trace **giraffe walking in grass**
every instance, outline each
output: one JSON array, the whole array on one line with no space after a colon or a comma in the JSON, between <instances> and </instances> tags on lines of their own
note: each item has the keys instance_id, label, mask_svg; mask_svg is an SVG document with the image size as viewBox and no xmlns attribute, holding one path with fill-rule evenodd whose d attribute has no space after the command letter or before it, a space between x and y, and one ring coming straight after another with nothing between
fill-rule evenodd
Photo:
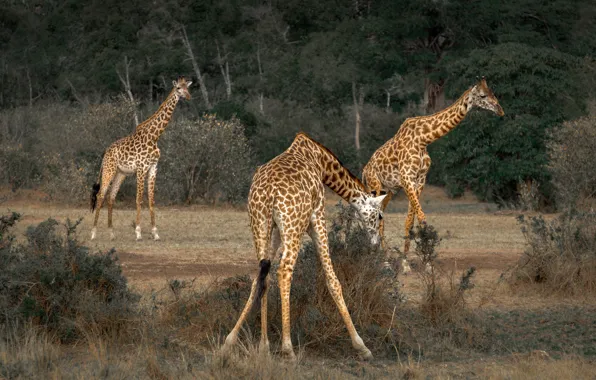
<instances>
[{"instance_id":1,"label":"giraffe walking in grass","mask_svg":"<svg viewBox=\"0 0 596 380\"><path fill-rule=\"evenodd\" d=\"M119 189L126 176L136 174L137 183L136 206L137 211L135 229L136 239L141 240L140 214L144 191L145 180L148 176L148 197L153 239L159 240L154 213L154 193L158 162L160 157L160 151L156 144L169 122L180 98L192 99L188 89L192 82L183 78L173 81L173 89L157 111L149 118L137 126L134 133L119 140L110 145L104 154L100 171L98 181L93 187L91 197L91 209L95 211L94 222L91 234L91 240L96 239L97 226L100 210L109 189L108 206L108 227L111 239L115 238L112 221L113 204Z\"/></svg>"},{"instance_id":2,"label":"giraffe walking in grass","mask_svg":"<svg viewBox=\"0 0 596 380\"><path fill-rule=\"evenodd\" d=\"M261 301L261 334L260 349L269 351L267 332L267 304L268 274L272 260L279 254L281 259L277 273L282 305L282 352L291 359L295 359L290 333L290 290L293 271L301 245L302 236L307 232L315 244L329 291L333 298L346 326L354 347L362 358L368 359L373 356L356 331L342 295L342 288L334 272L329 253L325 215L324 184L329 187L350 204L354 206L368 233L372 243L377 245L380 240L378 230L382 216L380 208L385 195L377 196L368 193L364 185L344 167L332 152L305 134L300 132L287 150L256 170L248 196L248 209L253 237L260 268L259 276L253 281L250 296L235 326L226 339L223 349L225 353L236 343L240 329L252 307Z\"/></svg>"},{"instance_id":3,"label":"giraffe walking in grass","mask_svg":"<svg viewBox=\"0 0 596 380\"><path fill-rule=\"evenodd\" d=\"M427 116L407 118L402 124L395 135L377 150L363 169L363 180L370 189L377 191L385 190L388 194L383 203L382 210L384 211L392 196L400 187L404 189L409 201L409 206L405 224L405 233L404 256L402 263L402 271L407 274L411 269L407 261L407 255L410 245L409 235L416 216L420 224L426 224L425 216L420 205L420 195L426 182L426 175L432 163L426 147L430 144L446 134L460 123L472 108L477 107L489 110L500 116L504 116L504 111L483 77L473 86L464 92L462 96L450 106L440 112ZM384 236L384 224L382 220L379 233Z\"/></svg>"}]
</instances>

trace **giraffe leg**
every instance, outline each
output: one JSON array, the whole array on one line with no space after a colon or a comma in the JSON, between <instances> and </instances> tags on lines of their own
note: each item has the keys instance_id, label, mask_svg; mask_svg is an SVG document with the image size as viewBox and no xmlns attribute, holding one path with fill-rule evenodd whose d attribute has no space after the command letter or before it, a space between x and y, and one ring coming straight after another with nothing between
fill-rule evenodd
<instances>
[{"instance_id":1,"label":"giraffe leg","mask_svg":"<svg viewBox=\"0 0 596 380\"><path fill-rule=\"evenodd\" d=\"M91 233L91 240L94 240L96 237L97 225L101 208L104 200L114 176L116 169L108 165L104 167L102 163L102 167L101 186L99 192L97 196L96 206L94 218L94 222L93 227Z\"/></svg>"},{"instance_id":2,"label":"giraffe leg","mask_svg":"<svg viewBox=\"0 0 596 380\"><path fill-rule=\"evenodd\" d=\"M387 244L384 238L384 219L381 219L379 226L379 232L381 239L381 240L382 247L385 251L387 247ZM393 196L393 192L392 191L388 191L386 196L383 200L381 209L383 213L384 212L390 200L391 200ZM380 191L376 194L380 194Z\"/></svg>"},{"instance_id":3,"label":"giraffe leg","mask_svg":"<svg viewBox=\"0 0 596 380\"><path fill-rule=\"evenodd\" d=\"M372 358L372 353L366 346L356 330L344 300L341 285L335 274L329 253L327 232L324 211L323 207L314 213L311 222L309 233L315 243L321 264L326 277L326 282L329 292L333 298L345 324L352 341L352 345L358 352L361 358L367 360Z\"/></svg>"},{"instance_id":4,"label":"giraffe leg","mask_svg":"<svg viewBox=\"0 0 596 380\"><path fill-rule=\"evenodd\" d=\"M147 171L143 170L137 170L137 184L136 207L137 212L136 215L136 225L135 230L136 236L136 240L140 240L142 239L140 223L141 215L141 208L143 199L144 191L144 184Z\"/></svg>"},{"instance_id":5,"label":"giraffe leg","mask_svg":"<svg viewBox=\"0 0 596 380\"><path fill-rule=\"evenodd\" d=\"M148 179L148 194L149 206L151 222L152 230L151 230L154 240L159 240L160 238L157 232L155 217L154 207L155 203L154 194L156 178L157 169L157 165L153 165L149 170Z\"/></svg>"},{"instance_id":6,"label":"giraffe leg","mask_svg":"<svg viewBox=\"0 0 596 380\"><path fill-rule=\"evenodd\" d=\"M269 281L268 277L265 281L265 287L262 295L261 304L261 338L259 348L260 352L269 352L268 327L268 322L267 311L268 305L267 300ZM278 253L281 254L279 251L281 246L281 239L280 232L278 228L274 227L272 231L271 239L271 243L270 260L272 260L276 257Z\"/></svg>"},{"instance_id":7,"label":"giraffe leg","mask_svg":"<svg viewBox=\"0 0 596 380\"><path fill-rule=\"evenodd\" d=\"M110 234L110 239L114 241L115 237L113 230L112 216L113 208L113 204L115 200L117 194L122 183L126 176L122 173L118 172L114 177L107 203L108 207L108 227Z\"/></svg>"},{"instance_id":8,"label":"giraffe leg","mask_svg":"<svg viewBox=\"0 0 596 380\"><path fill-rule=\"evenodd\" d=\"M283 246L283 255L277 273L278 281L280 292L282 312L282 343L281 352L291 360L296 359L293 349L291 338L290 313L290 298L291 282L294 268L301 243L300 235L296 234L289 236L284 236L282 244Z\"/></svg>"},{"instance_id":9,"label":"giraffe leg","mask_svg":"<svg viewBox=\"0 0 596 380\"><path fill-rule=\"evenodd\" d=\"M414 181L407 181L404 188L409 200L408 214L406 218L405 226L404 257L402 261L403 269L403 273L408 273L411 269L407 261L407 256L410 246L410 233L414 223L414 219L417 215L419 223L424 224L426 223L424 214L420 205L418 197L420 193Z\"/></svg>"},{"instance_id":10,"label":"giraffe leg","mask_svg":"<svg viewBox=\"0 0 596 380\"><path fill-rule=\"evenodd\" d=\"M234 327L228 335L221 350L224 354L229 352L231 348L237 341L239 332L243 324L253 307L253 303L257 293L257 278L252 283L250 295ZM268 259L267 244L271 231L271 220L264 223L254 223L262 228L253 228L253 235L257 252L257 258L259 262L264 259ZM261 299L261 311L265 310L264 318L262 318L261 347L265 348L264 343L268 349L267 330L267 317L266 312L267 298L268 282L266 278L264 285L264 292Z\"/></svg>"}]
</instances>

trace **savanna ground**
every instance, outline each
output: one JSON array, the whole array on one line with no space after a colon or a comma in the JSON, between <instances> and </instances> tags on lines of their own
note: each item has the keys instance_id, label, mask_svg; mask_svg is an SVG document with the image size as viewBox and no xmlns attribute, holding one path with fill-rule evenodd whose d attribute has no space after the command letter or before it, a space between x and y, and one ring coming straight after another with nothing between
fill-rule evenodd
<instances>
[{"instance_id":1,"label":"savanna ground","mask_svg":"<svg viewBox=\"0 0 596 380\"><path fill-rule=\"evenodd\" d=\"M182 367L188 366L188 377L323 378L369 377L444 378L596 378L596 300L588 296L570 298L539 294L530 286L515 290L499 279L522 255L525 242L516 218L518 211L500 210L493 204L481 203L468 196L453 200L444 196L442 190L430 187L424 190L422 204L430 224L436 228L442 240L438 250L440 267L457 278L470 266L475 266L474 287L467 292L466 306L483 318L493 331L493 338L483 352L475 351L471 354L459 350L425 355L419 351L393 357L379 357L368 363L357 360L355 356L337 357L321 357L309 352L309 348L297 348L300 359L297 365L285 363L273 352L272 359L259 357L244 338L248 355L240 372L226 372L226 364L218 363L217 346L226 336L211 336L211 346L192 348L197 356L187 357L186 349L160 360L140 341L138 347L109 347L100 339L91 339L85 344L66 346L47 345L57 358L52 363L57 368L51 373L53 377L154 378L178 378ZM110 241L106 225L106 211L102 209L97 241L88 241L93 215L86 209L59 206L42 201L43 194L29 192L17 197L5 193L0 197L2 212L17 211L23 216L15 231L19 236L26 227L51 217L60 220L84 218L78 233L81 241L92 249L105 251L115 246L129 284L147 302L170 292L168 283L174 279L192 281L194 287L204 287L227 277L246 274L255 275L257 268L247 214L244 208L198 206L186 207L157 207L157 219L161 242L150 240L149 213L144 207L142 217L144 240L135 242L133 222L135 217L134 205L117 203L114 214L115 241ZM403 225L408 204L402 194L393 199L385 215L388 245L403 247ZM407 300L396 307L415 307L424 293L424 286L416 274L398 277ZM328 217L332 218L337 198L331 194L328 198ZM3 346L0 355L4 360L12 354Z\"/></svg>"}]
</instances>

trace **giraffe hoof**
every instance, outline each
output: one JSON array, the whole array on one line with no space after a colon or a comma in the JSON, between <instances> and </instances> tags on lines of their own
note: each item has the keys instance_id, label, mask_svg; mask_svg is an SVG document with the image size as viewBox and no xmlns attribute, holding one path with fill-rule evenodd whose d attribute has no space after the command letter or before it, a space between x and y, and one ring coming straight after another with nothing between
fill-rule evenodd
<instances>
[{"instance_id":1,"label":"giraffe hoof","mask_svg":"<svg viewBox=\"0 0 596 380\"><path fill-rule=\"evenodd\" d=\"M142 240L141 230L140 226L138 226L135 228L136 240L138 241Z\"/></svg>"},{"instance_id":2,"label":"giraffe hoof","mask_svg":"<svg viewBox=\"0 0 596 380\"><path fill-rule=\"evenodd\" d=\"M160 240L160 238L157 232L157 229L155 228L152 229L152 234L153 238L155 241Z\"/></svg>"},{"instance_id":3,"label":"giraffe hoof","mask_svg":"<svg viewBox=\"0 0 596 380\"><path fill-rule=\"evenodd\" d=\"M89 239L94 240L96 237L96 230L94 227L91 232L91 238Z\"/></svg>"},{"instance_id":4,"label":"giraffe hoof","mask_svg":"<svg viewBox=\"0 0 596 380\"><path fill-rule=\"evenodd\" d=\"M373 356L370 350L366 348L365 348L359 352L359 355L362 360L367 361L372 360L373 358Z\"/></svg>"},{"instance_id":5,"label":"giraffe hoof","mask_svg":"<svg viewBox=\"0 0 596 380\"><path fill-rule=\"evenodd\" d=\"M296 362L296 356L292 348L289 350L282 350L282 354L284 359L290 362Z\"/></svg>"}]
</instances>

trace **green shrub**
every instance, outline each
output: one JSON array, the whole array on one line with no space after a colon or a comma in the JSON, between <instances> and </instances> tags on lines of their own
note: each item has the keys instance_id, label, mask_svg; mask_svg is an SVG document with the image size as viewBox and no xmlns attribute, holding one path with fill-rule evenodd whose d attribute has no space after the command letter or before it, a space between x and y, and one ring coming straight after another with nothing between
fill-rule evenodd
<instances>
[{"instance_id":1,"label":"green shrub","mask_svg":"<svg viewBox=\"0 0 596 380\"><path fill-rule=\"evenodd\" d=\"M181 119L170 126L171 130L163 136L161 145L162 157L157 182L160 194L165 193L172 202L194 203L198 201L213 203L217 201L232 202L241 202L246 200L254 168L248 143L244 134L244 127L236 117L226 120L220 120L214 115L207 115L196 120Z\"/></svg>"},{"instance_id":2,"label":"green shrub","mask_svg":"<svg viewBox=\"0 0 596 380\"><path fill-rule=\"evenodd\" d=\"M91 254L88 248L80 245L75 237L76 229L80 221L63 225L52 219L48 219L36 226L30 226L26 232L26 242L18 245L11 234L7 234L8 227L16 222L19 216L14 214L0 219L0 310L0 324L13 324L19 322L31 322L45 327L63 341L79 338L82 331L92 328L99 333L114 333L120 331L126 324L127 319L133 316L138 297L128 290L127 283L113 250L106 253Z\"/></svg>"},{"instance_id":3,"label":"green shrub","mask_svg":"<svg viewBox=\"0 0 596 380\"><path fill-rule=\"evenodd\" d=\"M548 167L551 174L558 206L562 209L577 208L586 210L593 206L596 195L596 172L593 167L596 160L596 115L593 115L564 123L558 128L552 131L547 147L549 159Z\"/></svg>"}]
</instances>

